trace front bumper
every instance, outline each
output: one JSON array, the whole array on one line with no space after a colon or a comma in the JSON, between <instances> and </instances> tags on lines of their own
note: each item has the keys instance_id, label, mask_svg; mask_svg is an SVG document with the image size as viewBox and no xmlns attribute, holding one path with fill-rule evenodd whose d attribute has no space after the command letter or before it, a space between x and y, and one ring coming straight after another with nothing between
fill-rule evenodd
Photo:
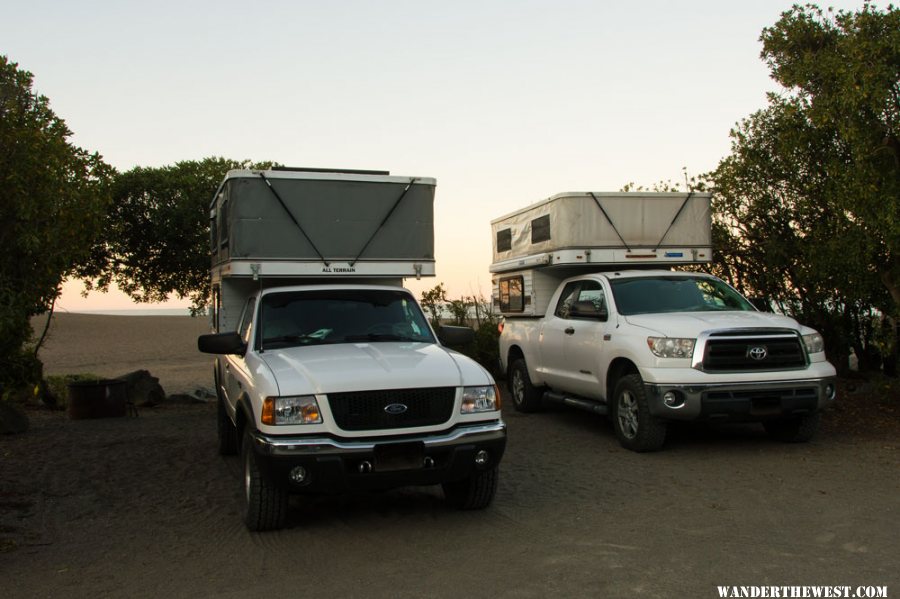
<instances>
[{"instance_id":1,"label":"front bumper","mask_svg":"<svg viewBox=\"0 0 900 599\"><path fill-rule=\"evenodd\" d=\"M262 465L275 480L288 484L294 491L325 492L340 492L354 490L373 490L412 485L429 485L463 480L476 471L493 468L500 462L506 446L506 424L501 420L460 426L441 434L355 440L300 436L282 437L253 432L250 437ZM297 466L303 466L307 475L303 483L292 482L288 474ZM483 450L487 453L488 461L476 465L475 455Z\"/></svg>"},{"instance_id":2,"label":"front bumper","mask_svg":"<svg viewBox=\"0 0 900 599\"><path fill-rule=\"evenodd\" d=\"M835 399L835 377L826 378L736 383L702 384L675 384L645 383L645 390L651 414L660 418L678 420L714 420L759 421L814 413L830 405ZM676 401L666 401L666 393L671 393Z\"/></svg>"}]
</instances>

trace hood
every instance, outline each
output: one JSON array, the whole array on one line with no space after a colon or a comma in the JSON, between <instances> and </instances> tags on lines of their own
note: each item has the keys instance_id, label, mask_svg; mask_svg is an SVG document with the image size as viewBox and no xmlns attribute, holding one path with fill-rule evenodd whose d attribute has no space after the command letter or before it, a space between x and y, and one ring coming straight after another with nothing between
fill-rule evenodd
<instances>
[{"instance_id":1,"label":"hood","mask_svg":"<svg viewBox=\"0 0 900 599\"><path fill-rule=\"evenodd\" d=\"M273 372L281 395L323 394L349 391L427 387L442 387L493 384L489 378L479 366L470 360L437 344L398 342L350 343L298 347L268 350L260 356Z\"/></svg>"},{"instance_id":2,"label":"hood","mask_svg":"<svg viewBox=\"0 0 900 599\"><path fill-rule=\"evenodd\" d=\"M745 328L782 328L798 330L803 334L813 333L812 329L800 325L791 317L769 313L745 311L735 311L719 312L711 311L709 312L687 312L632 315L624 317L629 324L647 329L660 336L673 337L696 338L700 332L716 329Z\"/></svg>"}]
</instances>

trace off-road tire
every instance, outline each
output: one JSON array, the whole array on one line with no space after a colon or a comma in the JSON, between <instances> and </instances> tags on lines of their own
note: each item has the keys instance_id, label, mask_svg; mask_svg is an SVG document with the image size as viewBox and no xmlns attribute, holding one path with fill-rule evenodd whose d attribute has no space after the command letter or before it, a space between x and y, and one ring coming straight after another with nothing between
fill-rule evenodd
<instances>
[{"instance_id":1,"label":"off-road tire","mask_svg":"<svg viewBox=\"0 0 900 599\"><path fill-rule=\"evenodd\" d=\"M543 389L539 388L532 384L528 371L526 363L524 359L520 358L512 362L509 369L508 381L508 385L515 409L520 412L527 413L539 411L542 407L542 403Z\"/></svg>"},{"instance_id":2,"label":"off-road tire","mask_svg":"<svg viewBox=\"0 0 900 599\"><path fill-rule=\"evenodd\" d=\"M658 451L664 445L667 429L667 423L652 416L650 412L643 382L640 376L636 374L632 374L623 377L616 383L612 404L613 423L618 440L624 448L637 452L645 452Z\"/></svg>"},{"instance_id":3,"label":"off-road tire","mask_svg":"<svg viewBox=\"0 0 900 599\"><path fill-rule=\"evenodd\" d=\"M499 475L498 466L487 470L474 472L469 478L456 482L442 484L445 497L450 504L459 509L466 510L484 509L492 502L498 485Z\"/></svg>"},{"instance_id":4,"label":"off-road tire","mask_svg":"<svg viewBox=\"0 0 900 599\"><path fill-rule=\"evenodd\" d=\"M252 442L249 432L245 432L241 445L242 463L242 486L244 505L244 520L248 529L255 532L280 529L285 525L288 507L288 493L284 485L279 484L260 468L259 459L252 446Z\"/></svg>"},{"instance_id":5,"label":"off-road tire","mask_svg":"<svg viewBox=\"0 0 900 599\"><path fill-rule=\"evenodd\" d=\"M225 456L236 455L238 452L238 444L237 429L227 414L225 409L223 400L220 397L217 401L217 432L218 450L219 454Z\"/></svg>"},{"instance_id":6,"label":"off-road tire","mask_svg":"<svg viewBox=\"0 0 900 599\"><path fill-rule=\"evenodd\" d=\"M763 425L769 437L778 441L790 443L802 443L810 441L815 435L818 430L821 415L817 412L808 415L783 419L763 421Z\"/></svg>"}]
</instances>

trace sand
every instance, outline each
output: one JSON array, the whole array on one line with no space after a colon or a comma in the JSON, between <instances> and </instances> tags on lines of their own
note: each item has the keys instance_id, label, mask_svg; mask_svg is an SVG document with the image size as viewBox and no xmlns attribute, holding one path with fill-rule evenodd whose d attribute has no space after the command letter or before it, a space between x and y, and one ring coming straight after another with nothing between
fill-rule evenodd
<instances>
[{"instance_id":1,"label":"sand","mask_svg":"<svg viewBox=\"0 0 900 599\"><path fill-rule=\"evenodd\" d=\"M159 380L166 394L189 393L198 387L212 388L212 357L197 350L197 335L210 332L206 317L174 316L120 316L68 313L55 313L49 332L39 355L44 364L45 375L89 373L104 377L114 377L136 370L147 370ZM36 335L40 335L47 318L35 318L32 324Z\"/></svg>"},{"instance_id":2,"label":"sand","mask_svg":"<svg viewBox=\"0 0 900 599\"><path fill-rule=\"evenodd\" d=\"M828 412L822 432L812 443L790 446L769 441L758 426L673 428L664 452L638 455L620 448L608 421L580 412L559 409L530 415L504 410L510 434L496 499L488 510L461 513L446 506L438 487L408 488L387 492L292 498L287 528L272 533L250 534L240 520L241 473L237 458L216 454L215 404L164 404L140 410L140 417L69 420L64 413L30 408L31 428L26 434L0 437L0 597L369 597L717 597L716 585L884 585L892 597L900 589L898 519L900 488L900 421L891 404L874 405L862 391L843 404L859 407ZM144 367L160 378L168 394L209 384L210 358L196 353L194 337L206 329L205 322L184 317L125 317L60 314L43 355L49 373L91 371L108 377Z\"/></svg>"}]
</instances>

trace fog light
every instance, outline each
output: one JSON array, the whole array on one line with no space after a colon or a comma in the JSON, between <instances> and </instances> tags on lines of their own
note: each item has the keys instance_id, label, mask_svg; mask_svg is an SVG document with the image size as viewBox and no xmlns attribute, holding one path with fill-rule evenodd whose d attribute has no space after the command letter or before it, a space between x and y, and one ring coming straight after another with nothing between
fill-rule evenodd
<instances>
[{"instance_id":1,"label":"fog light","mask_svg":"<svg viewBox=\"0 0 900 599\"><path fill-rule=\"evenodd\" d=\"M830 401L835 399L836 395L836 389L834 385L828 384L825 389L825 394L826 398Z\"/></svg>"},{"instance_id":2,"label":"fog light","mask_svg":"<svg viewBox=\"0 0 900 599\"><path fill-rule=\"evenodd\" d=\"M486 450L479 450L475 455L475 464L478 466L485 466L489 461L490 456Z\"/></svg>"},{"instance_id":3,"label":"fog light","mask_svg":"<svg viewBox=\"0 0 900 599\"><path fill-rule=\"evenodd\" d=\"M677 408L681 407L684 403L684 398L682 394L677 391L671 390L664 393L663 397L663 401L665 405L671 408Z\"/></svg>"},{"instance_id":4,"label":"fog light","mask_svg":"<svg viewBox=\"0 0 900 599\"><path fill-rule=\"evenodd\" d=\"M307 473L306 469L302 466L296 466L290 470L289 475L290 480L295 483L299 484L305 482L307 478Z\"/></svg>"}]
</instances>

